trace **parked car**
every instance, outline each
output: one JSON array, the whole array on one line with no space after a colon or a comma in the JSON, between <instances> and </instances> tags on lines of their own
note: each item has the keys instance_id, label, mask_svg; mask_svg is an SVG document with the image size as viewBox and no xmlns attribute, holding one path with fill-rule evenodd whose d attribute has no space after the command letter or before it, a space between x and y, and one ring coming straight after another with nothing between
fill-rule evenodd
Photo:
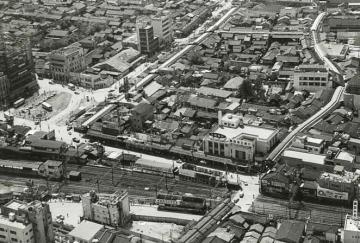
<instances>
[{"instance_id":1,"label":"parked car","mask_svg":"<svg viewBox=\"0 0 360 243\"><path fill-rule=\"evenodd\" d=\"M74 136L72 140L77 143L81 142L79 141L81 140L75 137Z\"/></svg>"}]
</instances>

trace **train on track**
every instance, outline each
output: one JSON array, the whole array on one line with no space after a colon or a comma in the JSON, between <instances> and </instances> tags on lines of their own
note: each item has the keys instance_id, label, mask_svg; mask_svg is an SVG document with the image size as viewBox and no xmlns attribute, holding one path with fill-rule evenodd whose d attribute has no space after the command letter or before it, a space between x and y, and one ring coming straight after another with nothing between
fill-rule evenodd
<instances>
[{"instance_id":1,"label":"train on track","mask_svg":"<svg viewBox=\"0 0 360 243\"><path fill-rule=\"evenodd\" d=\"M238 182L228 180L227 173L224 171L212 168L209 168L201 165L197 165L179 161L174 162L172 165L168 163L153 161L150 163L141 159L141 161L135 163L135 168L142 172L167 176L168 177L174 177L180 180L186 181L190 181L199 183L206 184L216 187L230 187L234 189L240 189L240 186Z\"/></svg>"},{"instance_id":2,"label":"train on track","mask_svg":"<svg viewBox=\"0 0 360 243\"><path fill-rule=\"evenodd\" d=\"M158 210L174 211L190 213L195 214L205 214L205 213L207 209L206 199L204 198L196 197L192 195L175 195L162 193L158 193L160 194L157 194L155 203L158 205Z\"/></svg>"}]
</instances>

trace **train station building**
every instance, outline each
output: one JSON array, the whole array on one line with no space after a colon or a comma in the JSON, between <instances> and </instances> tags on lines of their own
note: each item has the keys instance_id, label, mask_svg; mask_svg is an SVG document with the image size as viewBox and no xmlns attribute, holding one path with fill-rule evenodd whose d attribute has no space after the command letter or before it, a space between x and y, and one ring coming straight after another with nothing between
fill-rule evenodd
<instances>
[{"instance_id":1,"label":"train station building","mask_svg":"<svg viewBox=\"0 0 360 243\"><path fill-rule=\"evenodd\" d=\"M212 130L208 135L204 137L203 144L205 153L217 156L232 158L242 161L253 161L255 154L258 153L267 154L277 141L278 130L252 125L245 125L243 119L241 116L230 114L226 114L223 118L219 112L219 125Z\"/></svg>"}]
</instances>

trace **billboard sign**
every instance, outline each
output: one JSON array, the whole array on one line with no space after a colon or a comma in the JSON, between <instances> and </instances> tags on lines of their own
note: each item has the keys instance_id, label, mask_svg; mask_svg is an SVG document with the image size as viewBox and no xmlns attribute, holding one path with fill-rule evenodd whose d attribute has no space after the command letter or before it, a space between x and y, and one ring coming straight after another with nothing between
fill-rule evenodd
<instances>
[{"instance_id":1,"label":"billboard sign","mask_svg":"<svg viewBox=\"0 0 360 243\"><path fill-rule=\"evenodd\" d=\"M324 188L318 187L317 190L317 196L320 197L325 198L329 198L339 200L348 200L348 193L344 192L340 192Z\"/></svg>"}]
</instances>

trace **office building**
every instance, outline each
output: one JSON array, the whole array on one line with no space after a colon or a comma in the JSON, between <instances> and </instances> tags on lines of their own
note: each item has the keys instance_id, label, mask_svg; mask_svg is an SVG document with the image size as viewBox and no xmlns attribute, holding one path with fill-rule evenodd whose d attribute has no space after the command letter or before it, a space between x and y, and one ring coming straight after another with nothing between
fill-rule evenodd
<instances>
[{"instance_id":1,"label":"office building","mask_svg":"<svg viewBox=\"0 0 360 243\"><path fill-rule=\"evenodd\" d=\"M70 81L71 75L70 73L80 73L86 69L85 60L85 56L83 48L76 45L72 45L61 49L53 51L49 56L49 67L52 78L56 81L67 83Z\"/></svg>"},{"instance_id":2,"label":"office building","mask_svg":"<svg viewBox=\"0 0 360 243\"><path fill-rule=\"evenodd\" d=\"M151 55L155 53L157 51L159 43L158 42L158 38L154 36L154 28L145 21L137 21L136 26L137 37L138 45L138 50L143 54Z\"/></svg>"},{"instance_id":3,"label":"office building","mask_svg":"<svg viewBox=\"0 0 360 243\"><path fill-rule=\"evenodd\" d=\"M154 35L158 37L160 42L166 42L168 43L172 41L173 39L173 25L171 17L167 15L162 15L160 16L156 16L151 19L152 27L153 27Z\"/></svg>"},{"instance_id":4,"label":"office building","mask_svg":"<svg viewBox=\"0 0 360 243\"><path fill-rule=\"evenodd\" d=\"M2 221L5 222L4 217L9 216L9 220L14 222L18 222L26 225L30 223L30 226L22 227L19 233L19 237L23 232L26 238L30 233L30 235L29 242L42 243L50 243L54 242L54 235L52 223L52 218L48 203L41 202L39 201L35 201L28 203L16 200L13 200L1 207L1 209ZM26 240L21 242L27 242ZM30 241L32 239L34 241ZM20 242L19 240L16 242Z\"/></svg>"},{"instance_id":5,"label":"office building","mask_svg":"<svg viewBox=\"0 0 360 243\"><path fill-rule=\"evenodd\" d=\"M82 203L84 214L84 218L88 220L96 222L101 224L110 225L115 227L120 226L124 226L130 219L130 208L128 195L127 191L120 192L116 192L113 194L97 194L93 191L89 192L89 193L82 195Z\"/></svg>"},{"instance_id":6,"label":"office building","mask_svg":"<svg viewBox=\"0 0 360 243\"><path fill-rule=\"evenodd\" d=\"M30 96L39 89L34 70L34 66L30 44L28 40L7 38L7 36L0 40L0 109L7 108L13 102L20 98Z\"/></svg>"},{"instance_id":7,"label":"office building","mask_svg":"<svg viewBox=\"0 0 360 243\"><path fill-rule=\"evenodd\" d=\"M232 158L241 161L253 161L255 153L267 153L275 145L277 138L278 130L243 124L242 117L231 114L226 114L223 118L220 111L219 114L219 125L203 138L204 152L211 155L216 155L216 156Z\"/></svg>"},{"instance_id":8,"label":"office building","mask_svg":"<svg viewBox=\"0 0 360 243\"><path fill-rule=\"evenodd\" d=\"M307 91L314 92L319 91L326 88L330 88L332 87L332 83L331 78L328 71L325 67L324 65L316 65L305 64L295 67L294 72L293 84L295 89L300 91L303 90L309 90Z\"/></svg>"}]
</instances>

